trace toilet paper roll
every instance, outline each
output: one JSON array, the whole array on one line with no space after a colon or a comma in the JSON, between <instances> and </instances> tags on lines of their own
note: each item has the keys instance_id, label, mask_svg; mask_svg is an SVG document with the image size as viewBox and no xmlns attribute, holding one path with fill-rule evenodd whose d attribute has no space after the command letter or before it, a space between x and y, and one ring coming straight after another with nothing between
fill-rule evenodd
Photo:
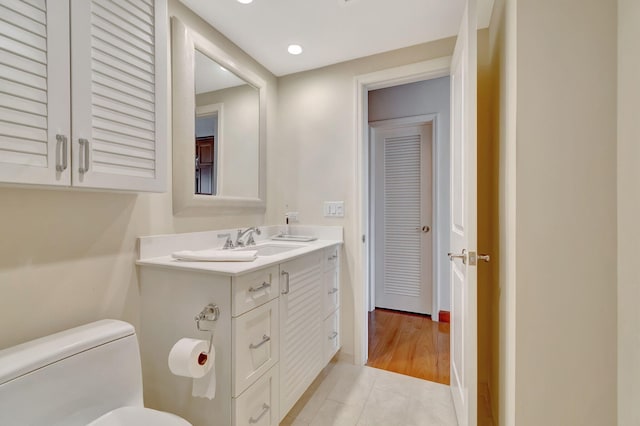
<instances>
[{"instance_id":1,"label":"toilet paper roll","mask_svg":"<svg viewBox=\"0 0 640 426\"><path fill-rule=\"evenodd\" d=\"M168 361L169 368L173 374L185 377L200 378L206 375L211 369L214 362L214 354L207 354L210 345L207 341L189 338L183 338L174 344L169 354Z\"/></svg>"}]
</instances>

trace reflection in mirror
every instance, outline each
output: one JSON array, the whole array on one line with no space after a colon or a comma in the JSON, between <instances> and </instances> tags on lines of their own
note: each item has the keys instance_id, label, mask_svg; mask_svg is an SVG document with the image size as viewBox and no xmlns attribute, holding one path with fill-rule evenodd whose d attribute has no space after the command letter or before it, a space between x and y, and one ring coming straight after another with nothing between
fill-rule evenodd
<instances>
[{"instance_id":1,"label":"reflection in mirror","mask_svg":"<svg viewBox=\"0 0 640 426\"><path fill-rule=\"evenodd\" d=\"M198 50L195 50L194 61L195 104L195 194L243 197L258 197L259 147L259 121L260 105L259 90L246 82Z\"/></svg>"}]
</instances>

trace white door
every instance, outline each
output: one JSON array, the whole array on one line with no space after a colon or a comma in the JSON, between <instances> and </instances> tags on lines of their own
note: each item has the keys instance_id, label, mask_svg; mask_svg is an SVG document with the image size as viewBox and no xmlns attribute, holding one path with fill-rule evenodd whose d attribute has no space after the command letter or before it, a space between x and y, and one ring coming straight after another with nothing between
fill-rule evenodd
<instances>
[{"instance_id":1,"label":"white door","mask_svg":"<svg viewBox=\"0 0 640 426\"><path fill-rule=\"evenodd\" d=\"M374 170L375 206L374 221L376 228L375 256L376 260L375 295L377 307L426 314L431 314L433 289L432 274L433 243L431 230L432 208L432 124L390 128L375 128Z\"/></svg>"},{"instance_id":2,"label":"white door","mask_svg":"<svg viewBox=\"0 0 640 426\"><path fill-rule=\"evenodd\" d=\"M2 19L0 26L0 181L5 182L69 186L70 182L70 89L69 42L69 0L30 1L12 0L1 0L0 5L0 15Z\"/></svg>"},{"instance_id":3,"label":"white door","mask_svg":"<svg viewBox=\"0 0 640 426\"><path fill-rule=\"evenodd\" d=\"M116 5L106 0L71 1L72 132L73 144L73 186L148 191L161 191L165 189L164 181L166 142L165 94L166 90L165 56L166 52L166 0L129 2L119 1Z\"/></svg>"},{"instance_id":4,"label":"white door","mask_svg":"<svg viewBox=\"0 0 640 426\"><path fill-rule=\"evenodd\" d=\"M477 421L477 287L476 253L477 241L477 177L476 173L477 109L477 43L476 0L467 0L466 6L451 65L451 200L450 259L452 315L451 324L451 389L458 421L461 426L476 425Z\"/></svg>"}]
</instances>

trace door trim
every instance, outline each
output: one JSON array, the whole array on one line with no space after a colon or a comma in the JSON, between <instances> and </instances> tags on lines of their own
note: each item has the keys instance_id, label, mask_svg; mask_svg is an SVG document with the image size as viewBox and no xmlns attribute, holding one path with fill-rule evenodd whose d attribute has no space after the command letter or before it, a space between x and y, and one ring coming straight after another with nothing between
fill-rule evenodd
<instances>
[{"instance_id":1,"label":"door trim","mask_svg":"<svg viewBox=\"0 0 640 426\"><path fill-rule=\"evenodd\" d=\"M439 135L439 113L428 114L405 117L393 119L381 120L368 123L369 127L376 129L381 128L389 129L402 127L432 125L431 162L432 185L431 198L431 231L433 236L432 241L432 292L431 315L435 320L440 309L439 302L439 285L441 272L439 266L441 253L437 250L441 236L438 213L436 207L440 189L438 157L439 149L438 139ZM368 238L370 242L369 250L369 272L375 267L375 233L374 228L370 228ZM369 312L375 305L375 274L370 274L369 279L365 281L365 285L369 284L369 295L367 301ZM371 210L368 219L370 226L375 222L375 212ZM367 169L367 179L370 183L371 164ZM369 200L370 207L374 200Z\"/></svg>"},{"instance_id":2,"label":"door trim","mask_svg":"<svg viewBox=\"0 0 640 426\"><path fill-rule=\"evenodd\" d=\"M355 258L354 279L353 283L354 289L354 364L363 365L367 362L368 354L368 311L369 291L369 263L368 258L369 246L368 189L369 185L368 176L368 146L369 142L368 121L368 91L420 81L433 79L450 75L451 56L447 56L417 63L357 76L354 79L355 122L356 158L354 180L356 195L356 210L353 241L363 241L361 236L365 236L364 242L354 250Z\"/></svg>"}]
</instances>

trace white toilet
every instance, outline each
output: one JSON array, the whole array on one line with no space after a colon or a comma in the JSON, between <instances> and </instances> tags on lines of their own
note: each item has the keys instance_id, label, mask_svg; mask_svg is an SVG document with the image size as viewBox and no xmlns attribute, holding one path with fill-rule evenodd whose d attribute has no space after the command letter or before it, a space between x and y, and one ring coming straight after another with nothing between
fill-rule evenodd
<instances>
[{"instance_id":1,"label":"white toilet","mask_svg":"<svg viewBox=\"0 0 640 426\"><path fill-rule=\"evenodd\" d=\"M134 329L130 324L115 320L103 320L71 329L0 351L0 425L96 425L103 426L146 425L169 426L189 426L189 422L175 415L143 407L142 377L138 342Z\"/></svg>"}]
</instances>

